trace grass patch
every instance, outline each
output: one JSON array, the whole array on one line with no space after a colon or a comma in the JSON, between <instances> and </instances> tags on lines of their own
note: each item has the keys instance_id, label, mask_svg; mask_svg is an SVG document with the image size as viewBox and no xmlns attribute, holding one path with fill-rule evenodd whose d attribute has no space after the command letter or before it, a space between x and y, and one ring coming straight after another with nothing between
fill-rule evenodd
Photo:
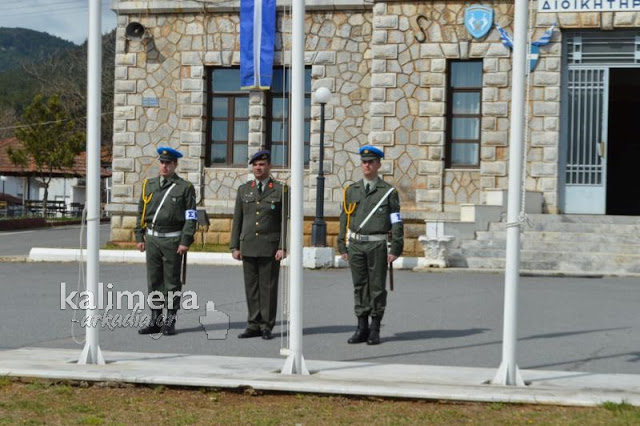
<instances>
[{"instance_id":1,"label":"grass patch","mask_svg":"<svg viewBox=\"0 0 640 426\"><path fill-rule=\"evenodd\" d=\"M283 424L323 425L344 424L399 425L431 424L512 425L536 424L541 425L578 425L589 424L624 425L640 423L640 409L629 404L608 402L597 407L567 407L501 403L473 403L337 396L259 392L250 395L242 389L237 391L203 388L181 388L161 385L123 387L119 385L91 384L40 380L28 382L11 379L0 390L0 424L164 424L179 425L202 424L278 425Z\"/></svg>"}]
</instances>

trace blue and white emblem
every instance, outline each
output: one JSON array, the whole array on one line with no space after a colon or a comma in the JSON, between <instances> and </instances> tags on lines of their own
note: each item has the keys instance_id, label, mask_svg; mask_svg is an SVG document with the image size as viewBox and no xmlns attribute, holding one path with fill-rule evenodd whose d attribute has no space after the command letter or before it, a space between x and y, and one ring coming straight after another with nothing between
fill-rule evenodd
<instances>
[{"instance_id":1,"label":"blue and white emblem","mask_svg":"<svg viewBox=\"0 0 640 426\"><path fill-rule=\"evenodd\" d=\"M195 210L185 210L185 220L197 220L197 211Z\"/></svg>"},{"instance_id":2,"label":"blue and white emblem","mask_svg":"<svg viewBox=\"0 0 640 426\"><path fill-rule=\"evenodd\" d=\"M492 27L494 17L494 13L493 9L485 6L471 6L465 9L464 21L466 29L472 37L478 39L484 37L489 32Z\"/></svg>"}]
</instances>

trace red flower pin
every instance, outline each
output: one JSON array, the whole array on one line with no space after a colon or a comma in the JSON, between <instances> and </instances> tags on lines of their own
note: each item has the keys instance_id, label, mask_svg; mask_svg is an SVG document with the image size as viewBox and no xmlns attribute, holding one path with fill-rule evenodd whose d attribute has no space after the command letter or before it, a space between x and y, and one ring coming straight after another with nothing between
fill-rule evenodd
<instances>
[{"instance_id":1,"label":"red flower pin","mask_svg":"<svg viewBox=\"0 0 640 426\"><path fill-rule=\"evenodd\" d=\"M271 189L273 188L273 182L270 182L268 186L270 190Z\"/></svg>"}]
</instances>

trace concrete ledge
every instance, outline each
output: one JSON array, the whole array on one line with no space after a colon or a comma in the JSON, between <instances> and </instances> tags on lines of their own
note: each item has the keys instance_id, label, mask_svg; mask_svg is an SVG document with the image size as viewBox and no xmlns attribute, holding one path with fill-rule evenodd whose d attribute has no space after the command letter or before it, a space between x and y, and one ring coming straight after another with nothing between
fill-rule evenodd
<instances>
[{"instance_id":1,"label":"concrete ledge","mask_svg":"<svg viewBox=\"0 0 640 426\"><path fill-rule=\"evenodd\" d=\"M27 260L33 262L75 262L86 260L86 250L74 249L50 248L34 248L31 249ZM199 265L222 266L241 266L242 263L233 259L230 253L196 252L189 252L188 257L189 264ZM146 263L146 254L135 250L100 250L99 255L100 262L109 263ZM394 269L413 269L418 263L418 257L399 257L394 264ZM338 268L344 268L348 267L348 263L343 261L340 256L334 256L333 267ZM289 263L289 257L281 263L286 267Z\"/></svg>"},{"instance_id":2,"label":"concrete ledge","mask_svg":"<svg viewBox=\"0 0 640 426\"><path fill-rule=\"evenodd\" d=\"M560 371L522 370L521 374L528 386L517 387L485 384L496 374L496 369L480 368L371 363L367 362L306 361L311 374L307 376L278 374L285 361L280 359L147 353L103 352L107 365L77 365L81 350L38 348L22 348L0 351L0 376L35 377L49 379L100 381L224 388L250 387L268 391L278 391L446 400L594 406L607 402L640 405L640 375L620 374L600 374Z\"/></svg>"}]
</instances>

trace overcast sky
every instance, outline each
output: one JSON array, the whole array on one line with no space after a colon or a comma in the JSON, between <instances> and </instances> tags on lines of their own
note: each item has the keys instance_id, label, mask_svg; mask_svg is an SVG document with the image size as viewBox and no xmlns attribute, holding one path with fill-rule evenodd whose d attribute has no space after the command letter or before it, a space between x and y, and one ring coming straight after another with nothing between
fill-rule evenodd
<instances>
[{"instance_id":1,"label":"overcast sky","mask_svg":"<svg viewBox=\"0 0 640 426\"><path fill-rule=\"evenodd\" d=\"M48 33L73 42L80 45L87 39L88 31L88 6L89 0L0 0L0 27L18 27L31 29ZM116 15L110 8L113 0L100 0L102 5L102 33L110 32L116 25Z\"/></svg>"}]
</instances>

